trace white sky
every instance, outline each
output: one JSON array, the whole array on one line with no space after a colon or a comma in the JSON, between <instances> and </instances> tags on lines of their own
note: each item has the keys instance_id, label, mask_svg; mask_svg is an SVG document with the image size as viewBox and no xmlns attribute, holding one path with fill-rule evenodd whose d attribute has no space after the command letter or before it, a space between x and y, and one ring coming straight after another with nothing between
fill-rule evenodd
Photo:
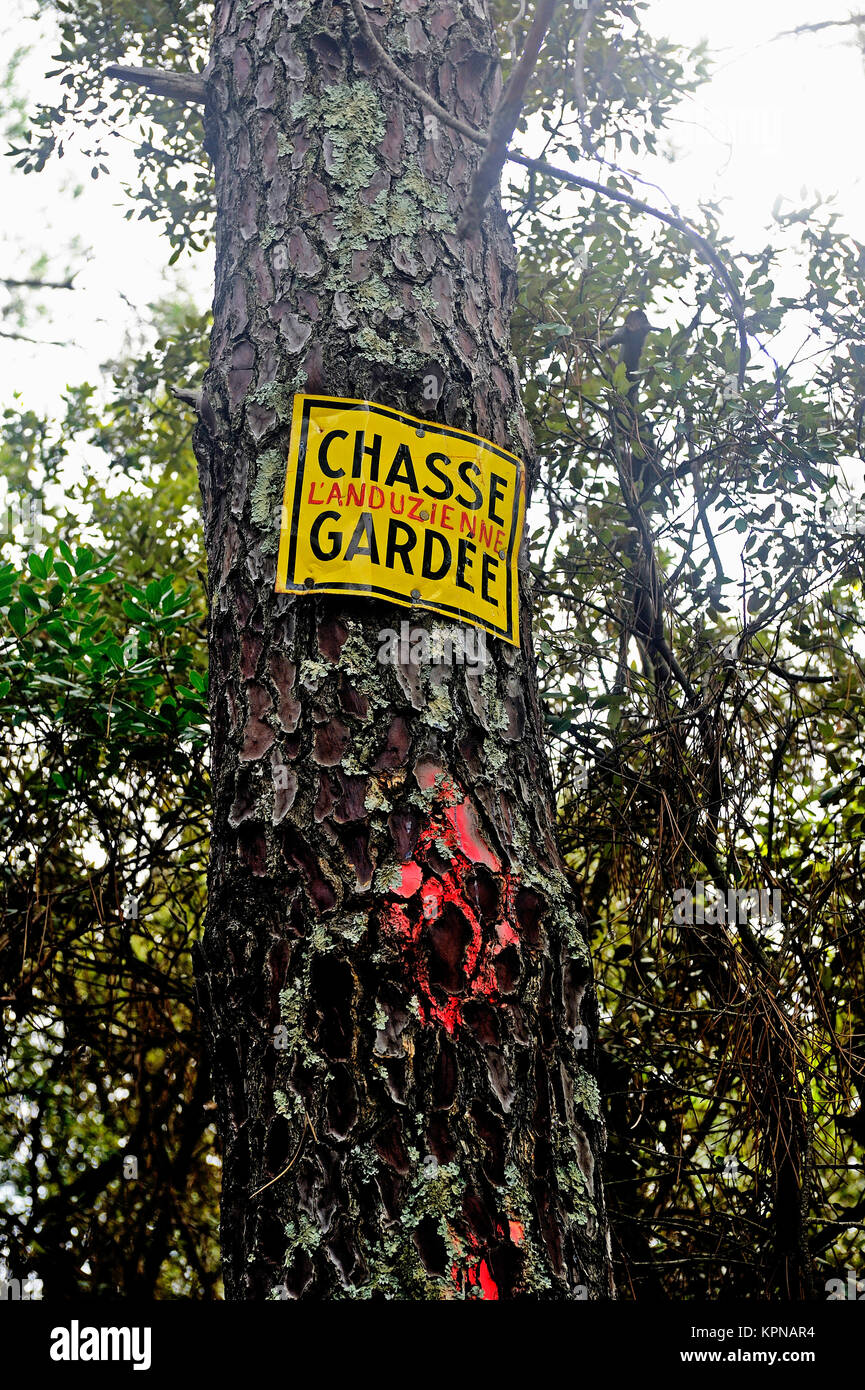
<instances>
[{"instance_id":1,"label":"white sky","mask_svg":"<svg viewBox=\"0 0 865 1390\"><path fill-rule=\"evenodd\" d=\"M680 107L673 141L679 154L674 164L660 159L642 166L643 175L661 184L685 216L703 199L725 199L724 225L746 250L766 243L764 229L778 195L800 201L802 190L835 196L846 229L865 242L865 198L860 135L865 114L865 70L851 30L837 29L771 42L773 35L800 24L849 16L851 4L830 0L711 0L655 0L645 17L650 28L686 45L705 37L716 54L719 75L693 101ZM153 223L124 220L123 178L134 182L134 163L112 154L112 176L91 180L87 161L72 152L37 175L22 175L7 158L0 161L0 207L4 208L0 238L6 275L26 273L28 258L44 248L56 254L61 267L71 238L78 237L89 253L73 293L57 292L44 296L49 313L32 328L33 336L70 340L74 346L60 348L0 340L0 396L5 402L16 389L33 409L52 409L66 384L100 379L100 364L123 349L125 336L136 327L134 309L165 293L166 246ZM18 44L37 44L38 50L25 65L21 84L34 102L47 99L50 88L42 76L53 46L27 18L33 0L7 0L1 27L6 52ZM210 256L199 256L169 271L169 284L184 280L206 303L210 293ZM76 182L82 191L75 199L70 190Z\"/></svg>"},{"instance_id":2,"label":"white sky","mask_svg":"<svg viewBox=\"0 0 865 1390\"><path fill-rule=\"evenodd\" d=\"M865 67L851 27L825 30L771 42L775 34L805 24L845 18L863 8L836 0L723 0L723 4L696 0L656 0L648 11L653 32L666 32L674 41L692 45L706 38L714 54L717 75L677 112L683 123L675 127L675 144L683 155L673 164L657 164L658 181L681 202L683 212L702 198L725 198L725 228L742 239L758 237L779 194L799 203L801 190L835 196L847 230L865 241L865 189L859 136L865 115Z\"/></svg>"}]
</instances>

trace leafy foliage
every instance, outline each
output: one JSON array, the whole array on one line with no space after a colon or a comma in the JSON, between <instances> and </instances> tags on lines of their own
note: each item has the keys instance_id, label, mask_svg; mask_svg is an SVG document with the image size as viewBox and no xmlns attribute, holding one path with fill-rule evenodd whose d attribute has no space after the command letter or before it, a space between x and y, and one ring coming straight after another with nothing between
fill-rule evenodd
<instances>
[{"instance_id":1,"label":"leafy foliage","mask_svg":"<svg viewBox=\"0 0 865 1390\"><path fill-rule=\"evenodd\" d=\"M202 70L206 59L211 7L206 0L87 0L53 0L45 7L58 22L57 66L50 71L60 89L54 104L42 105L12 151L20 168L39 172L51 157L62 158L68 141L84 136L83 152L92 159L91 177L110 174L110 151L118 140L131 141L143 176L134 188L125 189L132 203L126 217L151 220L163 226L177 258L183 250L196 251L208 244L212 219L212 178L203 154L201 118L184 108L104 78L104 69L111 64L148 65L185 72Z\"/></svg>"},{"instance_id":2,"label":"leafy foliage","mask_svg":"<svg viewBox=\"0 0 865 1390\"><path fill-rule=\"evenodd\" d=\"M4 780L0 810L7 847L2 880L5 1083L15 1118L3 1133L5 1263L16 1275L35 1264L49 1298L86 1291L102 1295L213 1296L219 1282L215 1231L218 1171L208 1072L201 1059L189 956L202 919L207 835L207 722L204 594L195 570L201 555L188 422L157 382L179 352L174 346L117 369L113 396L100 413L90 387L69 394L61 427L9 409L4 463L18 462L17 487L36 482L52 544L0 568ZM89 544L67 544L60 532L70 524L46 504L75 451L95 446L112 461L79 477L63 498L64 507L88 517ZM186 315L186 368L202 350L200 321Z\"/></svg>"}]
</instances>

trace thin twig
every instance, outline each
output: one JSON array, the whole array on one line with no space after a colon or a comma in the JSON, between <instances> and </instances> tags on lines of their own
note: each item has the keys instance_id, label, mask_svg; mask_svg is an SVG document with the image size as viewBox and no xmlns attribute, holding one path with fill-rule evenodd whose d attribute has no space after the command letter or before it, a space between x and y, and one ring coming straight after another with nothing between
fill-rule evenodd
<instances>
[{"instance_id":1,"label":"thin twig","mask_svg":"<svg viewBox=\"0 0 865 1390\"><path fill-rule=\"evenodd\" d=\"M41 346L54 346L63 348L67 348L74 345L69 341L47 340L38 339L21 333L12 331L0 330L0 338L4 338L12 340L19 341Z\"/></svg>"},{"instance_id":2,"label":"thin twig","mask_svg":"<svg viewBox=\"0 0 865 1390\"><path fill-rule=\"evenodd\" d=\"M719 598L723 590L725 575L708 517L706 508L705 491L699 462L693 456L693 444L692 433L689 428L688 441L692 476L696 503L700 521L715 569L716 577L716 587Z\"/></svg>"},{"instance_id":3,"label":"thin twig","mask_svg":"<svg viewBox=\"0 0 865 1390\"><path fill-rule=\"evenodd\" d=\"M258 1189L249 1194L251 1198L257 1196L267 1188L278 1181L288 1173L298 1158L303 1147L308 1126L315 1140L315 1134L308 1116L305 1111L306 1122L304 1125L298 1145L290 1161L283 1170Z\"/></svg>"},{"instance_id":4,"label":"thin twig","mask_svg":"<svg viewBox=\"0 0 865 1390\"><path fill-rule=\"evenodd\" d=\"M518 13L507 27L512 54L516 49L517 43L516 33L517 25L521 23L525 17L527 0L520 0Z\"/></svg>"},{"instance_id":5,"label":"thin twig","mask_svg":"<svg viewBox=\"0 0 865 1390\"><path fill-rule=\"evenodd\" d=\"M783 31L775 36L771 41L776 41L784 37L795 36L808 32L814 32L830 27L846 27L852 25L865 25L865 14L858 14L842 20L830 20L802 25L787 31Z\"/></svg>"}]
</instances>

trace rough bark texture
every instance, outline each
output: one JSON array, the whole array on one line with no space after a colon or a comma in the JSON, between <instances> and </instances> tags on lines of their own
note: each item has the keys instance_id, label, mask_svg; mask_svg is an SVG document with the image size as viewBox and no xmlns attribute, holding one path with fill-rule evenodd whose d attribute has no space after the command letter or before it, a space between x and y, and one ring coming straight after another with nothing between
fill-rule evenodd
<instances>
[{"instance_id":1,"label":"rough bark texture","mask_svg":"<svg viewBox=\"0 0 865 1390\"><path fill-rule=\"evenodd\" d=\"M278 526L293 392L305 389L381 401L419 413L425 365L437 361L447 381L434 415L531 458L508 331L516 280L513 244L496 198L476 235L462 243L454 234L479 152L425 115L376 65L347 7L321 0L218 0L205 117L218 197L215 321L197 436L210 571L214 818L208 921L198 970L203 1010L211 1032L224 1155L223 1241L229 1298L610 1297L611 1287L600 1165L603 1129L594 1072L596 1013L585 933L555 847L552 801L533 671L527 586L522 591L523 652L492 639L486 675L377 664L378 631L407 619L433 629L433 615L367 602L274 594ZM370 18L397 61L463 118L484 125L501 84L490 20L482 0L404 0Z\"/></svg>"}]
</instances>

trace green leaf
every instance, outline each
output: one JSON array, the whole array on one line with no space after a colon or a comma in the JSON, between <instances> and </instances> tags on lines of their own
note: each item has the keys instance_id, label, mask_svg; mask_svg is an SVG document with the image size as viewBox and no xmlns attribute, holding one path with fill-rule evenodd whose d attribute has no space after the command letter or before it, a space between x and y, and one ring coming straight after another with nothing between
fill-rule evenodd
<instances>
[{"instance_id":1,"label":"green leaf","mask_svg":"<svg viewBox=\"0 0 865 1390\"><path fill-rule=\"evenodd\" d=\"M42 605L39 597L29 584L22 582L19 586L19 591L21 598L28 608L37 613L41 614L42 609Z\"/></svg>"},{"instance_id":2,"label":"green leaf","mask_svg":"<svg viewBox=\"0 0 865 1390\"><path fill-rule=\"evenodd\" d=\"M25 632L27 620L26 615L26 610L24 604L20 602L15 602L10 606L7 616L12 627L19 636L23 636Z\"/></svg>"}]
</instances>

